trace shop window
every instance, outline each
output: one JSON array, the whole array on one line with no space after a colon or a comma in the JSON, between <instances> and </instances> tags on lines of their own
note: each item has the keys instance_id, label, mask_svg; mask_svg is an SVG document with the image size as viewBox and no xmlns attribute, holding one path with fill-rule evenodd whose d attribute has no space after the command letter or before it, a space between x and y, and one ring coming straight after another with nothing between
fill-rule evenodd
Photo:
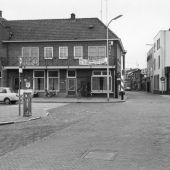
<instances>
[{"instance_id":1,"label":"shop window","mask_svg":"<svg viewBox=\"0 0 170 170\"><path fill-rule=\"evenodd\" d=\"M99 71L101 70L95 70L97 71L93 71L91 79L92 87L91 85L92 89L91 88L92 92L93 93L106 93L107 91L107 72L103 70ZM109 91L112 91L112 79L110 71L109 74Z\"/></svg>"},{"instance_id":2,"label":"shop window","mask_svg":"<svg viewBox=\"0 0 170 170\"><path fill-rule=\"evenodd\" d=\"M56 70L50 70L52 71L48 71L48 82L47 86L48 90L54 90L58 91L59 89L59 72Z\"/></svg>"},{"instance_id":3,"label":"shop window","mask_svg":"<svg viewBox=\"0 0 170 170\"><path fill-rule=\"evenodd\" d=\"M37 70L39 71L34 71L34 76L33 74L34 82L34 90L36 90L41 91L45 89L45 72L43 71L41 71Z\"/></svg>"}]
</instances>

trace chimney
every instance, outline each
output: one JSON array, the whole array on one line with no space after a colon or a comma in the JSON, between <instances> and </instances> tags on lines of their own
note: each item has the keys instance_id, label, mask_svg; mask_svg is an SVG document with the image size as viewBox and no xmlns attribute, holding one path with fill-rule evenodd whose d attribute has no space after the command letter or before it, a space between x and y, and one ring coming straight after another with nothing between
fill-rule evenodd
<instances>
[{"instance_id":1,"label":"chimney","mask_svg":"<svg viewBox=\"0 0 170 170\"><path fill-rule=\"evenodd\" d=\"M2 11L0 9L0 18L2 18Z\"/></svg>"},{"instance_id":2,"label":"chimney","mask_svg":"<svg viewBox=\"0 0 170 170\"><path fill-rule=\"evenodd\" d=\"M73 12L71 15L71 19L74 20L75 20L75 14Z\"/></svg>"}]
</instances>

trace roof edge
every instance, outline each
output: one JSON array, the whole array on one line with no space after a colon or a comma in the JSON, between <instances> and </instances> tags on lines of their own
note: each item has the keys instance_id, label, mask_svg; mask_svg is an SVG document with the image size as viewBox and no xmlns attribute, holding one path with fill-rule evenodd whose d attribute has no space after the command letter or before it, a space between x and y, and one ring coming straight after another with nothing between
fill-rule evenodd
<instances>
[{"instance_id":1,"label":"roof edge","mask_svg":"<svg viewBox=\"0 0 170 170\"><path fill-rule=\"evenodd\" d=\"M6 43L26 43L29 42L27 43L42 42L70 42L85 41L105 41L108 39L74 39L76 40L72 39L74 40L6 40L1 42ZM114 38L108 40L114 40L112 41L117 40L119 41L119 39L117 38L114 39Z\"/></svg>"}]
</instances>

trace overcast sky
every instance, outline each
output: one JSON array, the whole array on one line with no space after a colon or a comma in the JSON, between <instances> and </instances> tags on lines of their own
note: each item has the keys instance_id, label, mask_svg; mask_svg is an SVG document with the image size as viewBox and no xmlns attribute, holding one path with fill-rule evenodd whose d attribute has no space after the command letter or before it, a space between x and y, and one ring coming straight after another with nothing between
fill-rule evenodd
<instances>
[{"instance_id":1,"label":"overcast sky","mask_svg":"<svg viewBox=\"0 0 170 170\"><path fill-rule=\"evenodd\" d=\"M121 13L124 16L114 21L110 24L110 29L118 35L121 39L125 49L127 51L126 58L126 67L131 68L137 67L144 68L146 67L146 57L148 50L152 47L145 44L152 44L154 36L161 30L166 30L170 28L170 0L107 0L107 4L105 0L41 0L0 0L0 8L3 12L3 17L8 20L27 19L34 19L69 18L71 13L75 13L77 18L94 17L102 18L102 20L105 24L108 17L108 21ZM106 7L108 12L107 18L106 16ZM101 1L102 3L102 9L101 7ZM102 10L102 15L101 14L101 8Z\"/></svg>"}]
</instances>

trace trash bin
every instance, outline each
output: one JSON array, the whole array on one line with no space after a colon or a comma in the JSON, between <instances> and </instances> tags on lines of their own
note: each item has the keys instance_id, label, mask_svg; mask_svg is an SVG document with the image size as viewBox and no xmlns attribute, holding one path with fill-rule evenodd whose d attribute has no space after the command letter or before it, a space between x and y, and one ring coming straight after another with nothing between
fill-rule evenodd
<instances>
[{"instance_id":1,"label":"trash bin","mask_svg":"<svg viewBox=\"0 0 170 170\"><path fill-rule=\"evenodd\" d=\"M25 92L23 94L23 116L26 117L32 116L32 97L31 93Z\"/></svg>"},{"instance_id":2,"label":"trash bin","mask_svg":"<svg viewBox=\"0 0 170 170\"><path fill-rule=\"evenodd\" d=\"M125 100L124 99L125 92L124 91L120 91L119 94L121 96L121 100Z\"/></svg>"}]
</instances>

